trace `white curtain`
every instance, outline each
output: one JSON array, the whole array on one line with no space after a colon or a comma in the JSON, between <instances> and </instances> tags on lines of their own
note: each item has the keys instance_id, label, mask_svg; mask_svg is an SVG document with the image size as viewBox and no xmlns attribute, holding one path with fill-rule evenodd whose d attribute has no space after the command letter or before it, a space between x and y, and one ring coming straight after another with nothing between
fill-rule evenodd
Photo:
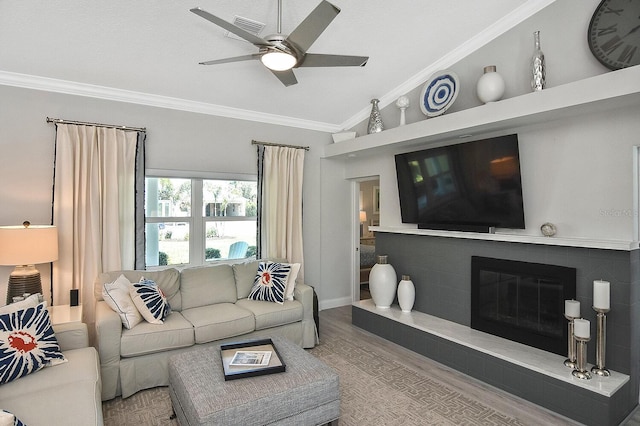
<instances>
[{"instance_id":1,"label":"white curtain","mask_svg":"<svg viewBox=\"0 0 640 426\"><path fill-rule=\"evenodd\" d=\"M59 260L53 264L53 300L56 305L69 304L70 289L79 289L79 298L83 308L83 320L90 324L94 322L94 307L93 284L98 274L109 270L134 269L135 255L135 191L137 132L111 128L69 124L57 124L54 181L53 223L59 228Z\"/></svg>"},{"instance_id":2,"label":"white curtain","mask_svg":"<svg viewBox=\"0 0 640 426\"><path fill-rule=\"evenodd\" d=\"M301 267L298 277L299 281L303 282L304 278L302 224L302 197L304 154L304 149L274 146L265 146L262 167L261 222L261 256L265 258L275 258L286 259L291 263L300 263Z\"/></svg>"}]
</instances>

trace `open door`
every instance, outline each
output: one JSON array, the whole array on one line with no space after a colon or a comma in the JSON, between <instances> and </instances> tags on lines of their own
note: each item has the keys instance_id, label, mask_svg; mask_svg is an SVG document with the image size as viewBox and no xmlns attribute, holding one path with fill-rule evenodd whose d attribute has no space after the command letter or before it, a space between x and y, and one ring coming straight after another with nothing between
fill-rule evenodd
<instances>
[{"instance_id":1,"label":"open door","mask_svg":"<svg viewBox=\"0 0 640 426\"><path fill-rule=\"evenodd\" d=\"M376 257L375 234L369 230L369 226L374 226L379 225L379 177L373 177L360 180L356 185L357 190L355 192L358 199L354 204L356 207L354 217L357 225L355 228L358 230L355 244L357 255L354 262L357 262L354 269L356 270L353 297L354 301L362 300L371 298L368 285L369 273L376 261Z\"/></svg>"}]
</instances>

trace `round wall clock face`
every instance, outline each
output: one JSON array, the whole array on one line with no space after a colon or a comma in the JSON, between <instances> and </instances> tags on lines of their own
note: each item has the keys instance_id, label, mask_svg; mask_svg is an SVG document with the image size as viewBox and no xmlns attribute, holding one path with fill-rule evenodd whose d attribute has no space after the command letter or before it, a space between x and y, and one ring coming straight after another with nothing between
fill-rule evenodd
<instances>
[{"instance_id":1,"label":"round wall clock face","mask_svg":"<svg viewBox=\"0 0 640 426\"><path fill-rule=\"evenodd\" d=\"M603 0L596 9L591 20L588 31L588 43L593 54L601 63L610 69L615 70L640 64L640 0Z\"/></svg>"}]
</instances>

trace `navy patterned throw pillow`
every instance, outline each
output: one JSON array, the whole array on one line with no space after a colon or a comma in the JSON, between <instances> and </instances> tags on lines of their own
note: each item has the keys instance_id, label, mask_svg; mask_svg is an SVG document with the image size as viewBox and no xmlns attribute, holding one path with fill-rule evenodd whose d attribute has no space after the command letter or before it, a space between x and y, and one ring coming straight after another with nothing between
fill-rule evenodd
<instances>
[{"instance_id":1,"label":"navy patterned throw pillow","mask_svg":"<svg viewBox=\"0 0 640 426\"><path fill-rule=\"evenodd\" d=\"M257 300L275 302L280 304L284 303L287 280L291 269L289 265L269 261L267 262L260 262L254 282L248 298L252 300Z\"/></svg>"},{"instance_id":2,"label":"navy patterned throw pillow","mask_svg":"<svg viewBox=\"0 0 640 426\"><path fill-rule=\"evenodd\" d=\"M10 313L0 315L0 384L4 384L39 370L44 367L61 363L66 361L60 349L51 324L48 311L42 303L36 306Z\"/></svg>"},{"instance_id":3,"label":"navy patterned throw pillow","mask_svg":"<svg viewBox=\"0 0 640 426\"><path fill-rule=\"evenodd\" d=\"M162 324L171 311L170 306L164 294L154 281L144 279L144 277L137 283L132 284L130 292L132 300L145 320L153 324Z\"/></svg>"}]
</instances>

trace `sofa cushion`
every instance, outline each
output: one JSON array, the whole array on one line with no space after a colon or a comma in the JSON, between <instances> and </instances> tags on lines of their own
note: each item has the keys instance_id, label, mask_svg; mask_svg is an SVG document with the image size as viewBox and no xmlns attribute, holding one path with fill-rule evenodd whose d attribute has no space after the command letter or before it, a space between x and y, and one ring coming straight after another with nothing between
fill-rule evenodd
<instances>
[{"instance_id":1,"label":"sofa cushion","mask_svg":"<svg viewBox=\"0 0 640 426\"><path fill-rule=\"evenodd\" d=\"M231 303L220 303L212 305L189 309L182 312L186 319L193 324L195 332L195 339L196 343L204 343L240 335L254 331L255 327L255 322L253 313Z\"/></svg>"},{"instance_id":2,"label":"sofa cushion","mask_svg":"<svg viewBox=\"0 0 640 426\"><path fill-rule=\"evenodd\" d=\"M190 346L194 344L194 335L193 326L178 312L172 312L165 320L163 324L153 324L146 322L142 322L135 327L129 330L122 330L121 347L121 357L130 357Z\"/></svg>"},{"instance_id":3,"label":"sofa cushion","mask_svg":"<svg viewBox=\"0 0 640 426\"><path fill-rule=\"evenodd\" d=\"M106 272L99 275L94 283L94 296L97 301L103 300L102 293L102 288L104 283L113 282L122 274L132 283L139 282L141 278L152 280L157 284L164 294L173 311L180 311L182 307L180 288L180 273L177 269L172 268L158 271L135 270Z\"/></svg>"},{"instance_id":4,"label":"sofa cushion","mask_svg":"<svg viewBox=\"0 0 640 426\"><path fill-rule=\"evenodd\" d=\"M143 318L133 301L130 293L131 283L122 273L115 281L103 284L102 296L105 301L114 312L118 313L125 328L129 329L141 322Z\"/></svg>"},{"instance_id":5,"label":"sofa cushion","mask_svg":"<svg viewBox=\"0 0 640 426\"><path fill-rule=\"evenodd\" d=\"M0 386L0 400L3 408L11 412L28 425L67 425L71 424L94 425L99 425L103 423L102 419L100 370L98 354L92 346L63 352L68 362L52 368L46 368L10 383ZM72 422L69 410L72 410Z\"/></svg>"},{"instance_id":6,"label":"sofa cushion","mask_svg":"<svg viewBox=\"0 0 640 426\"><path fill-rule=\"evenodd\" d=\"M130 288L130 294L133 302L145 320L153 324L162 324L171 311L171 308L164 294L154 281L142 278L139 282L133 283Z\"/></svg>"},{"instance_id":7,"label":"sofa cushion","mask_svg":"<svg viewBox=\"0 0 640 426\"><path fill-rule=\"evenodd\" d=\"M258 259L253 261L234 264L232 265L237 289L237 298L242 299L247 298L253 286L260 261Z\"/></svg>"},{"instance_id":8,"label":"sofa cushion","mask_svg":"<svg viewBox=\"0 0 640 426\"><path fill-rule=\"evenodd\" d=\"M0 426L25 426L25 424L18 418L13 414L6 410L0 410Z\"/></svg>"},{"instance_id":9,"label":"sofa cushion","mask_svg":"<svg viewBox=\"0 0 640 426\"><path fill-rule=\"evenodd\" d=\"M45 304L41 304L14 312L0 315L0 384L5 384L37 371L48 365L54 365L66 361L61 351L55 336Z\"/></svg>"},{"instance_id":10,"label":"sofa cushion","mask_svg":"<svg viewBox=\"0 0 640 426\"><path fill-rule=\"evenodd\" d=\"M255 329L259 330L273 327L296 322L303 320L303 306L301 302L297 301L285 301L283 305L273 303L264 301L256 301L248 299L242 299L237 302L236 305L253 313L255 320Z\"/></svg>"},{"instance_id":11,"label":"sofa cushion","mask_svg":"<svg viewBox=\"0 0 640 426\"><path fill-rule=\"evenodd\" d=\"M182 295L182 310L221 303L235 303L237 299L237 293L232 265L226 264L221 264L212 266L189 268L184 269L181 273L181 286L180 291Z\"/></svg>"}]
</instances>

